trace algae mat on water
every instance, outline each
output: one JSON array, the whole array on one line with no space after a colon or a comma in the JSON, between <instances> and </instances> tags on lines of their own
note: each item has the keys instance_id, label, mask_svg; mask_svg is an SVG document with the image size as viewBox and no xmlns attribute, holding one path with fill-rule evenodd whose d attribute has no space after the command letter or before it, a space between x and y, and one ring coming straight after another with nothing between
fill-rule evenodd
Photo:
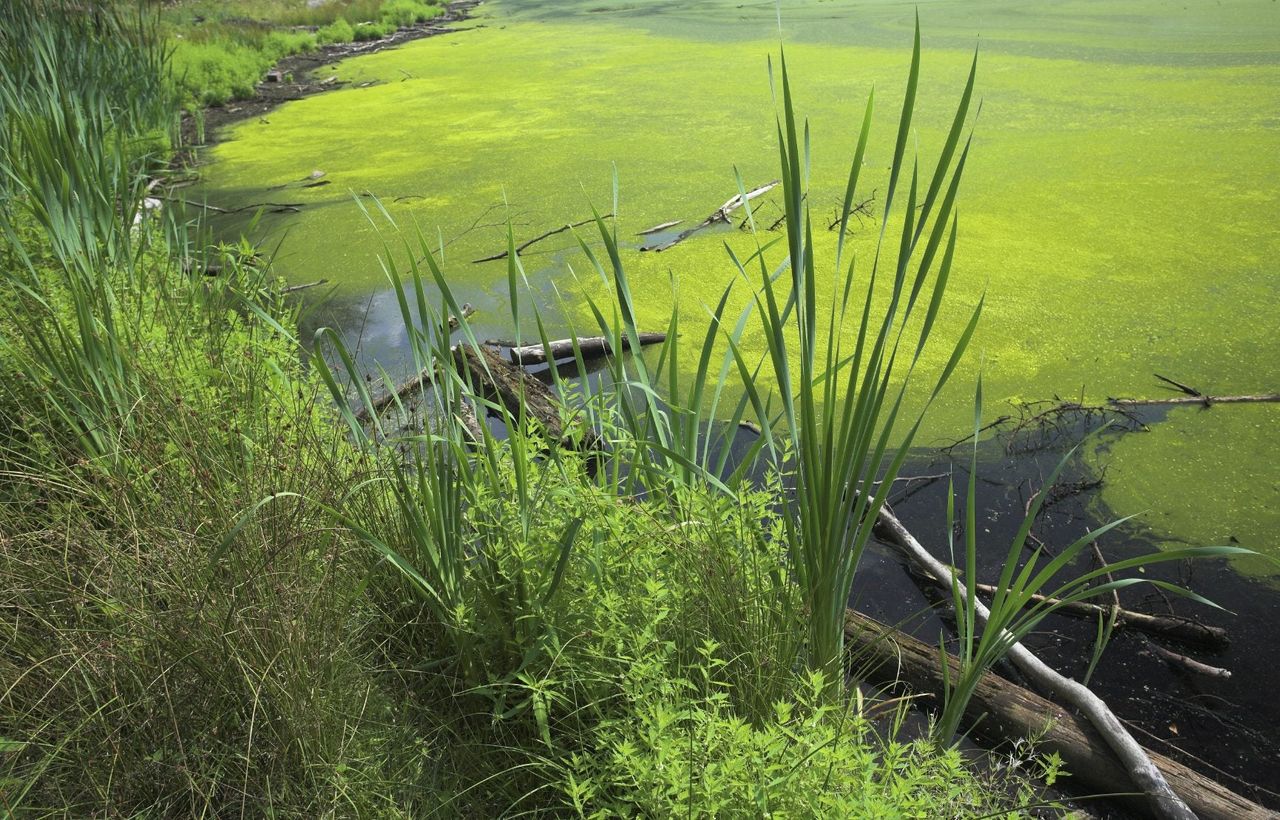
<instances>
[{"instance_id":1,"label":"algae mat on water","mask_svg":"<svg viewBox=\"0 0 1280 820\"><path fill-rule=\"evenodd\" d=\"M1275 333L1280 302L1280 3L1244 2L1217 5L1079 0L1060 3L921 3L925 53L915 137L928 175L981 34L978 88L983 102L960 204L960 246L940 338L955 336L983 291L988 306L969 361L931 417L923 441L956 438L966 425L973 378L981 362L992 414L998 399L1152 394L1155 371L1218 394L1280 390L1280 344ZM695 223L735 192L734 167L749 187L777 176L767 55L778 53L774 3L542 3L508 0L482 7L478 28L345 63L334 70L348 88L295 103L240 127L214 153L208 196L220 203L283 201L286 193L265 191L323 169L329 186L288 190L287 200L307 203L298 214L268 215L256 229L282 241L279 267L298 281L325 276L340 283L332 314L352 331L364 330L366 353L390 358L401 338L375 257L383 245L356 202L361 193L375 194L401 227L419 225L434 244L445 243L447 273L462 297L480 306L481 332L507 336L504 263L470 264L504 247L508 213L519 241L610 207L614 168L620 183L619 231L625 236L673 218ZM1176 412L1156 430L1114 446L1105 497L1118 514L1152 509L1151 523L1163 531L1197 540L1229 534L1246 544L1280 555L1274 511L1280 504L1274 409L1228 407L1198 417ZM878 99L865 194L883 183L909 58L914 6L886 3L784 2L780 15L799 107L813 125L812 206L818 220L838 204L866 94L874 87ZM630 249L625 257L645 327L665 327L673 305L671 279L678 280L683 333L698 339L707 311L732 276L722 244L753 248L749 235L711 231L658 255ZM581 321L581 292L597 292L571 239L566 233L531 247L524 264L546 304L561 295ZM869 221L856 231L855 250L871 248L877 227ZM768 225L779 211L767 197L757 202L759 220ZM836 237L820 230L818 256L830 260Z\"/></svg>"}]
</instances>

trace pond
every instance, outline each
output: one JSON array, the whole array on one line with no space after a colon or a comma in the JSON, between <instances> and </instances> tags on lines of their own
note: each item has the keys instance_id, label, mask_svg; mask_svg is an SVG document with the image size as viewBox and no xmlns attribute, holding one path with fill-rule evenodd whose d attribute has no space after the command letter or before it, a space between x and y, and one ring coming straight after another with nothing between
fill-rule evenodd
<instances>
[{"instance_id":1,"label":"pond","mask_svg":"<svg viewBox=\"0 0 1280 820\"><path fill-rule=\"evenodd\" d=\"M310 317L360 339L361 355L394 369L405 338L378 256L388 245L403 260L402 235L442 248L451 289L477 307L477 336L511 337L505 261L472 262L503 250L509 220L517 243L614 207L614 178L618 186L617 223L642 328L663 329L678 305L683 335L701 339L708 311L734 275L724 244L748 253L755 241L733 228L702 232L662 253L642 252L639 231L676 219L693 226L737 191L735 168L747 189L778 177L769 58L776 76L780 35L801 111L812 130L811 193L818 255L829 275L837 236L822 228L840 202L867 95L877 97L862 196L883 191L907 72L917 8L923 33L922 76L914 137L925 179L932 171L977 45L980 108L959 205L959 245L937 337L955 338L984 293L986 312L966 360L929 416L918 443L951 443L971 429L973 384L981 368L988 415L1017 414L1024 403L1060 399L1100 405L1110 397L1169 396L1157 373L1217 396L1280 392L1280 6L1272 2L1170 3L1153 0L1045 2L660 2L495 0L477 8L461 30L320 70L345 82L341 89L292 103L235 127L207 156L205 196L220 206L300 202L296 212L219 220L229 235L243 230L275 252L276 269L296 283L326 277L336 285ZM1246 577L1215 585L1225 594L1258 596L1249 634L1274 626L1280 543L1280 403L1175 407L1145 417L1149 427L1091 448L1080 468L1105 479L1080 512L1096 519L1142 513L1131 535L1153 545L1239 543L1267 556L1236 563ZM537 242L522 256L531 286L558 329L593 324L583 296L606 296L568 232ZM879 200L853 228L850 247L867 256L878 233ZM780 215L776 197L753 201L762 229ZM946 356L939 345L923 364L936 371ZM1275 666L1255 664L1254 692ZM746 337L748 352L763 352L763 339ZM306 188L317 170L329 184ZM740 286L731 313L749 298Z\"/></svg>"},{"instance_id":2,"label":"pond","mask_svg":"<svg viewBox=\"0 0 1280 820\"><path fill-rule=\"evenodd\" d=\"M931 415L922 440L950 440L967 426L974 375L982 367L991 415L1004 412L1003 401L1163 395L1157 372L1216 395L1273 392L1280 387L1280 207L1280 13L1274 3L1178 4L1098 1L1049 4L940 2L919 5L925 46L916 136L926 174L942 140L980 37L978 90L982 103L960 205L960 242L940 338L955 337L980 294L988 296L986 313L966 366ZM350 61L331 70L347 88L290 104L234 129L207 170L210 200L234 206L270 200L306 203L299 213L266 214L254 230L278 249L277 268L297 282L325 277L338 283L329 317L349 331L365 329L364 351L393 359L399 333L377 256L384 246L357 197L373 193L403 230L445 243L446 270L460 297L477 305L480 330L508 337L505 262L471 263L504 248L508 217L519 241L611 207L614 170L620 189L619 232L625 236L676 218L695 224L736 191L735 167L748 187L777 177L768 58L778 53L778 13L773 3L548 3L509 0L482 5L467 31ZM1280 470L1273 441L1280 405L1177 409L1151 431L1110 448L1104 498L1118 514L1140 513L1171 540L1239 543L1280 555ZM811 204L818 219L838 206L866 96L874 88L878 99L865 188L882 188L907 69L914 7L895 3L783 2L780 17L799 108L809 117L813 135ZM711 232L659 254L632 252L625 257L645 326L666 326L675 278L686 333L699 338L705 310L733 275L722 242L749 247L749 237ZM595 286L568 233L532 246L524 257L531 281L554 311L558 297L585 323L579 293ZM877 232L874 217L856 228L856 247L868 248ZM766 197L756 205L762 223L774 221L778 206ZM295 187L315 170L325 171L326 187ZM819 258L830 259L835 234L819 235ZM1274 573L1273 565L1254 561L1253 572Z\"/></svg>"}]
</instances>

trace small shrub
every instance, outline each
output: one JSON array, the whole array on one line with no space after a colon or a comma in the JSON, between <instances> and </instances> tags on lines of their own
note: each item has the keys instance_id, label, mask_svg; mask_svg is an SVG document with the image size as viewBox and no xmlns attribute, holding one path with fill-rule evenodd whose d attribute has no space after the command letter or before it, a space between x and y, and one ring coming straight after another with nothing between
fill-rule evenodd
<instances>
[{"instance_id":1,"label":"small shrub","mask_svg":"<svg viewBox=\"0 0 1280 820\"><path fill-rule=\"evenodd\" d=\"M311 32L303 31L272 31L263 39L263 50L274 60L289 56L314 50L317 43L317 36Z\"/></svg>"},{"instance_id":2,"label":"small shrub","mask_svg":"<svg viewBox=\"0 0 1280 820\"><path fill-rule=\"evenodd\" d=\"M182 96L205 105L222 105L234 99L248 98L253 95L257 82L274 60L264 53L233 42L202 42L178 41L173 50L171 60L171 74Z\"/></svg>"},{"instance_id":3,"label":"small shrub","mask_svg":"<svg viewBox=\"0 0 1280 820\"><path fill-rule=\"evenodd\" d=\"M439 15L443 13L443 9L438 6L430 5L420 0L387 0L382 6L379 12L380 19L385 23L400 27L407 27Z\"/></svg>"},{"instance_id":4,"label":"small shrub","mask_svg":"<svg viewBox=\"0 0 1280 820\"><path fill-rule=\"evenodd\" d=\"M365 41L371 41L381 39L391 33L396 29L394 24L379 21L381 22L364 22L357 25L354 31L354 40L358 42Z\"/></svg>"},{"instance_id":5,"label":"small shrub","mask_svg":"<svg viewBox=\"0 0 1280 820\"><path fill-rule=\"evenodd\" d=\"M339 17L330 24L319 29L316 33L316 42L321 45L350 42L355 39L355 33L351 24L344 17Z\"/></svg>"}]
</instances>

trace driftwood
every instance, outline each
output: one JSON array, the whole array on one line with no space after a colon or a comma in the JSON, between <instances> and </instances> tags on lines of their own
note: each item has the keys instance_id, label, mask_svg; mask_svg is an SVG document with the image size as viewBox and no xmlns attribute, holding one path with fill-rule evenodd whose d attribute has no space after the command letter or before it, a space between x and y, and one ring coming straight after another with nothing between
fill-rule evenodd
<instances>
[{"instance_id":1,"label":"driftwood","mask_svg":"<svg viewBox=\"0 0 1280 820\"><path fill-rule=\"evenodd\" d=\"M979 680L964 717L973 734L990 743L1036 738L1036 747L1040 752L1060 754L1073 781L1097 793L1126 793L1134 790L1128 773L1101 734L1090 723L1036 694L989 672ZM881 685L904 684L915 692L941 701L943 687L938 649L894 630L860 613L847 611L845 627L846 640L861 664L866 680ZM1275 813L1238 795L1222 785L1167 757L1143 750L1171 786L1200 818L1228 820L1274 818ZM949 671L954 681L959 672L959 661L949 656Z\"/></svg>"},{"instance_id":2,"label":"driftwood","mask_svg":"<svg viewBox=\"0 0 1280 820\"><path fill-rule=\"evenodd\" d=\"M550 230L521 244L515 248L516 254L520 254L529 247L538 242L571 229L592 223L597 220L592 218L564 225L558 228ZM507 258L509 252L505 250L497 254L473 260L471 263L475 264ZM599 218L604 219L612 218L614 214L610 213Z\"/></svg>"},{"instance_id":3,"label":"driftwood","mask_svg":"<svg viewBox=\"0 0 1280 820\"><path fill-rule=\"evenodd\" d=\"M535 364L543 364L550 360L566 359L574 356L574 345L575 339L550 340L545 347L541 344L510 346L509 357L513 363L524 365ZM600 336L594 337L578 337L576 341L580 352L585 361L612 355L611 345L607 337ZM642 332L637 334L640 346L662 343L666 340L666 334L659 332ZM629 337L624 336L622 341L624 350L629 350L630 345Z\"/></svg>"},{"instance_id":4,"label":"driftwood","mask_svg":"<svg viewBox=\"0 0 1280 820\"><path fill-rule=\"evenodd\" d=\"M1131 629L1170 638L1184 642L1207 646L1218 649L1225 648L1229 643L1228 633L1223 628L1204 625L1191 620L1168 616L1159 616L1119 608L1116 612L1115 627ZM1106 617L1112 612L1112 607L1083 601L1066 603L1037 594L1030 597L1036 603L1048 602L1059 606L1055 613L1094 620L1099 615ZM975 590L988 596L994 594L997 587L987 584L974 584Z\"/></svg>"},{"instance_id":5,"label":"driftwood","mask_svg":"<svg viewBox=\"0 0 1280 820\"><path fill-rule=\"evenodd\" d=\"M702 222L682 232L670 241L657 246L641 249L656 252L664 251L673 247L699 231L704 229L716 223L729 223L729 214L751 200L767 193L781 183L778 179L744 193L733 196L713 212Z\"/></svg>"},{"instance_id":6,"label":"driftwood","mask_svg":"<svg viewBox=\"0 0 1280 820\"><path fill-rule=\"evenodd\" d=\"M1103 737L1129 773L1130 782L1139 788L1148 796L1151 809L1157 817L1193 820L1195 815L1180 796L1176 794L1144 749L1138 744L1103 700L1082 684L1058 674L1020 643L1015 642L1008 648L1007 657L1024 676L1043 691L1061 698L1083 713ZM878 537L901 550L911 560L940 582L950 588L954 585L965 595L965 588L946 565L934 558L914 537L891 512L882 508L875 525L875 532ZM975 600L975 611L984 625L991 614L981 600Z\"/></svg>"}]
</instances>

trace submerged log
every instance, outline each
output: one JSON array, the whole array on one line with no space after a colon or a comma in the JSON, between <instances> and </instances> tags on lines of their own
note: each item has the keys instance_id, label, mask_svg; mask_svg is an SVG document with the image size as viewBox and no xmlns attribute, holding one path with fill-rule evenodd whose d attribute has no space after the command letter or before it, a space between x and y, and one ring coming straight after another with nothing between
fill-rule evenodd
<instances>
[{"instance_id":1,"label":"submerged log","mask_svg":"<svg viewBox=\"0 0 1280 820\"><path fill-rule=\"evenodd\" d=\"M536 344L510 347L509 356L513 363L524 365L545 363L549 360L567 359L574 356L574 338L549 341L546 345ZM584 360L589 360L610 356L612 352L609 338L602 336L576 338L578 348ZM642 332L637 334L640 347L664 342L667 338L665 333L657 332ZM622 340L624 350L630 350L630 338L625 336Z\"/></svg>"},{"instance_id":2,"label":"submerged log","mask_svg":"<svg viewBox=\"0 0 1280 820\"><path fill-rule=\"evenodd\" d=\"M372 399L371 407L362 406L356 409L353 415L358 422L367 424L374 416L379 416L398 399L402 399L411 392L425 387L433 382L438 372L435 367L425 369L397 385L391 390ZM476 313L471 303L464 303L461 307L461 314L465 319ZM446 321L450 332L456 330L461 324L458 317L450 315Z\"/></svg>"},{"instance_id":3,"label":"submerged log","mask_svg":"<svg viewBox=\"0 0 1280 820\"><path fill-rule=\"evenodd\" d=\"M965 719L973 734L991 744L1035 737L1038 752L1059 753L1073 781L1099 793L1133 793L1135 788L1129 774L1100 733L1086 720L1026 689L989 672L981 677L965 712ZM845 632L847 644L864 663L866 680L881 685L903 685L942 704L943 682L939 649L897 631L853 610L846 611ZM1177 762L1155 752L1144 750L1172 788L1200 818L1228 820L1274 818L1276 814ZM952 681L959 675L959 660L947 656ZM1145 800L1132 802L1136 808L1151 808Z\"/></svg>"},{"instance_id":4,"label":"submerged log","mask_svg":"<svg viewBox=\"0 0 1280 820\"><path fill-rule=\"evenodd\" d=\"M503 360L496 352L482 347L477 349L467 345L458 345L453 349L454 363L458 370L478 394L503 406L515 418L525 417L535 420L542 428L548 440L570 448L590 448L596 446L597 439L593 431L587 431L584 440L576 440L571 430L566 429L561 417L559 400L546 385L520 368Z\"/></svg>"},{"instance_id":5,"label":"submerged log","mask_svg":"<svg viewBox=\"0 0 1280 820\"><path fill-rule=\"evenodd\" d=\"M477 444L483 441L484 435L481 423L472 404L468 401L460 401L456 414L467 438L473 443Z\"/></svg>"},{"instance_id":6,"label":"submerged log","mask_svg":"<svg viewBox=\"0 0 1280 820\"><path fill-rule=\"evenodd\" d=\"M356 420L362 424L369 422L376 416L380 416L388 407L407 396L410 392L424 388L433 382L437 374L437 368L432 367L425 369L401 383L392 390L372 399L371 406L362 406L356 409L353 414Z\"/></svg>"},{"instance_id":7,"label":"submerged log","mask_svg":"<svg viewBox=\"0 0 1280 820\"><path fill-rule=\"evenodd\" d=\"M1170 616L1158 616L1120 608L1116 613L1115 628L1126 628L1218 649L1224 648L1230 643L1227 631L1219 627L1204 625L1192 620ZM1037 603L1047 602L1057 606L1056 613L1081 618L1094 619L1099 616L1110 617L1111 607L1083 601L1066 603L1034 593L1030 599ZM988 584L974 584L975 590L990 596L996 592L996 587Z\"/></svg>"}]
</instances>

